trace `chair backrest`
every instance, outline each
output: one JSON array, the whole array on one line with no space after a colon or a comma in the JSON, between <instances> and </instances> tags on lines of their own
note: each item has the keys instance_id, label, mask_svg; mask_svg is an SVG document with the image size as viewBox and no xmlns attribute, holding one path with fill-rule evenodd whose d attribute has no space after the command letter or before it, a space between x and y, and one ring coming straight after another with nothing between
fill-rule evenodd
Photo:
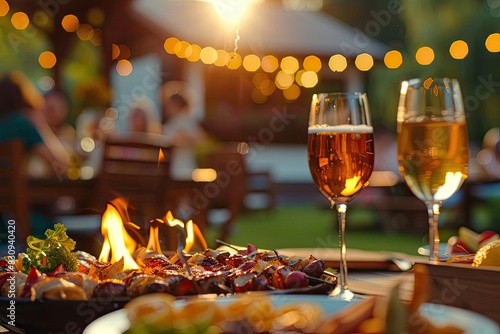
<instances>
[{"instance_id":1,"label":"chair backrest","mask_svg":"<svg viewBox=\"0 0 500 334\"><path fill-rule=\"evenodd\" d=\"M18 243L24 243L27 237L31 232L29 220L29 200L27 190L26 170L24 162L25 156L25 149L23 141L19 140L13 140L6 142L0 143L0 211L13 214L15 222L15 235Z\"/></svg>"},{"instance_id":2,"label":"chair backrest","mask_svg":"<svg viewBox=\"0 0 500 334\"><path fill-rule=\"evenodd\" d=\"M153 136L136 138L109 139L105 142L102 163L98 181L97 192L92 201L94 206L104 209L108 201L120 196L128 200L131 207L137 209L137 215L146 221L163 216L165 209L161 207L165 194L170 182L170 166L172 151L170 146L161 144L161 138Z\"/></svg>"},{"instance_id":3,"label":"chair backrest","mask_svg":"<svg viewBox=\"0 0 500 334\"><path fill-rule=\"evenodd\" d=\"M204 186L204 195L209 199L208 204L204 209L204 225L211 225L216 224L220 230L218 234L219 239L226 240L230 236L234 220L241 212L243 208L243 201L247 191L247 173L245 160L245 156L239 153L235 145L227 145L226 146L213 152L208 153L203 157L202 167L215 169L217 175L216 179L208 185ZM228 212L222 221L212 221L210 212L220 210L221 209Z\"/></svg>"}]
</instances>

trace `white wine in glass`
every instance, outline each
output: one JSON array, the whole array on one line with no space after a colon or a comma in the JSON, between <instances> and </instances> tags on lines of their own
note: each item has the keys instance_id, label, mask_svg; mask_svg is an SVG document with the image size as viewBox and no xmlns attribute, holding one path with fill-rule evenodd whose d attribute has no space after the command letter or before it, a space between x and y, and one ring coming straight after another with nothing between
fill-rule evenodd
<instances>
[{"instance_id":1,"label":"white wine in glass","mask_svg":"<svg viewBox=\"0 0 500 334\"><path fill-rule=\"evenodd\" d=\"M346 300L353 300L354 294L349 290L348 281L346 254L345 231L347 205L367 184L373 169L374 158L373 128L366 94L358 93L321 93L313 95L308 130L308 163L313 180L323 195L330 201L331 207L337 209L340 255L340 272L339 283L331 295L339 299Z\"/></svg>"},{"instance_id":2,"label":"white wine in glass","mask_svg":"<svg viewBox=\"0 0 500 334\"><path fill-rule=\"evenodd\" d=\"M398 128L398 157L399 169L405 182L414 195L425 203L428 211L430 252L429 261L437 261L439 257L439 235L438 224L441 205L458 190L468 175L468 141L466 121L460 88L457 80L445 78L429 78L424 80L420 79L414 79L402 82L401 87L397 118Z\"/></svg>"}]
</instances>

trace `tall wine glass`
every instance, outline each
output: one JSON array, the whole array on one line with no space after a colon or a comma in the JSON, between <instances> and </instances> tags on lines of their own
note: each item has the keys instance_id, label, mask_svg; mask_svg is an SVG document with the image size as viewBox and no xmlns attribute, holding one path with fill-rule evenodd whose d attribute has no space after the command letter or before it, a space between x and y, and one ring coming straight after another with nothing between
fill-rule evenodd
<instances>
[{"instance_id":1,"label":"tall wine glass","mask_svg":"<svg viewBox=\"0 0 500 334\"><path fill-rule=\"evenodd\" d=\"M437 261L439 257L439 241L438 224L441 204L458 190L468 175L468 142L465 113L459 84L457 80L446 78L429 78L427 79L413 79L402 82L397 117L398 141L398 155L399 169L405 182L415 196L424 202L427 206L429 226L430 261Z\"/></svg>"},{"instance_id":2,"label":"tall wine glass","mask_svg":"<svg viewBox=\"0 0 500 334\"><path fill-rule=\"evenodd\" d=\"M343 300L351 300L355 295L349 290L346 255L345 229L347 204L366 186L373 169L374 159L373 126L372 127L367 95L363 93L322 93L313 95L310 113L308 132L308 161L311 174L314 181L323 195L331 202L331 208L335 207L338 215L338 225L340 256L340 278L339 283L331 295Z\"/></svg>"}]
</instances>

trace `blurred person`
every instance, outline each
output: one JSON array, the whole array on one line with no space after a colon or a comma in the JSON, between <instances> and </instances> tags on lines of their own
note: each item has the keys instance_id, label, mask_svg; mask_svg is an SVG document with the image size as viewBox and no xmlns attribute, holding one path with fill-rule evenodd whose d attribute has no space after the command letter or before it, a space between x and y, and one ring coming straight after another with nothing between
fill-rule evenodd
<instances>
[{"instance_id":1,"label":"blurred person","mask_svg":"<svg viewBox=\"0 0 500 334\"><path fill-rule=\"evenodd\" d=\"M199 154L203 151L205 146L210 142L208 136L197 120L194 114L195 95L187 84L182 82L172 81L165 83L161 90L162 112L162 134L167 143L175 147L173 154L172 172L173 178L184 179L190 179L192 171L198 166Z\"/></svg>"},{"instance_id":2,"label":"blurred person","mask_svg":"<svg viewBox=\"0 0 500 334\"><path fill-rule=\"evenodd\" d=\"M73 150L75 146L76 136L76 131L74 127L68 123L69 108L67 99L64 93L57 91L52 91L44 95L45 104L42 110L47 124L65 146L68 150Z\"/></svg>"},{"instance_id":3,"label":"blurred person","mask_svg":"<svg viewBox=\"0 0 500 334\"><path fill-rule=\"evenodd\" d=\"M29 155L41 158L45 163L52 176L56 176L60 177L64 175L68 167L68 153L44 119L41 113L44 103L43 97L26 76L19 72L13 72L0 76L0 90L2 93L0 96L0 143L14 139L21 139L24 143Z\"/></svg>"},{"instance_id":4,"label":"blurred person","mask_svg":"<svg viewBox=\"0 0 500 334\"><path fill-rule=\"evenodd\" d=\"M136 133L143 133L162 134L162 126L160 122L160 118L159 113L153 102L149 97L143 96L143 97L135 99L131 104L129 115L129 132Z\"/></svg>"},{"instance_id":5,"label":"blurred person","mask_svg":"<svg viewBox=\"0 0 500 334\"><path fill-rule=\"evenodd\" d=\"M163 112L163 135L175 146L193 147L203 142L206 138L205 132L199 124L198 120L194 117L189 100L178 92L176 92L164 99Z\"/></svg>"}]
</instances>

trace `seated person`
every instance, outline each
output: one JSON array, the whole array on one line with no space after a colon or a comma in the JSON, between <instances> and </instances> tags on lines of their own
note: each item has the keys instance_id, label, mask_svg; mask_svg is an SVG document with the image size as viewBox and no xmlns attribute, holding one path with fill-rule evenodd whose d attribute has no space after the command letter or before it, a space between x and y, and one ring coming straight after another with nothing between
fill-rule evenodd
<instances>
[{"instance_id":1,"label":"seated person","mask_svg":"<svg viewBox=\"0 0 500 334\"><path fill-rule=\"evenodd\" d=\"M65 177L68 165L68 156L66 151L60 142L43 119L40 111L44 103L43 98L30 81L23 74L16 72L0 76L0 90L2 93L0 96L0 143L15 139L21 139L24 143L28 152L42 159L50 168L52 176Z\"/></svg>"},{"instance_id":2,"label":"seated person","mask_svg":"<svg viewBox=\"0 0 500 334\"><path fill-rule=\"evenodd\" d=\"M129 120L129 131L133 133L142 133L161 134L161 124L159 120L159 113L152 100L144 96L139 99L134 100L132 104L130 109Z\"/></svg>"},{"instance_id":3,"label":"seated person","mask_svg":"<svg viewBox=\"0 0 500 334\"><path fill-rule=\"evenodd\" d=\"M52 91L44 95L45 104L42 110L44 116L47 124L54 133L61 141L66 148L70 151L74 150L76 138L76 132L73 126L68 123L67 121L69 110L68 103L64 94L59 91Z\"/></svg>"}]
</instances>

